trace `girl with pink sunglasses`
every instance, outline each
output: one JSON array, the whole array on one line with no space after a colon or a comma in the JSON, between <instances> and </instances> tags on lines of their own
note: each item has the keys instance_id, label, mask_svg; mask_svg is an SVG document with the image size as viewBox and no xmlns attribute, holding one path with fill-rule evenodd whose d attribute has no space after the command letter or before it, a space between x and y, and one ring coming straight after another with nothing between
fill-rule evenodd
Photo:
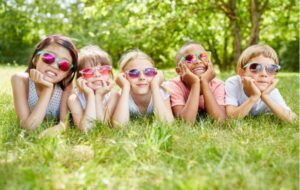
<instances>
[{"instance_id":1,"label":"girl with pink sunglasses","mask_svg":"<svg viewBox=\"0 0 300 190\"><path fill-rule=\"evenodd\" d=\"M115 109L118 100L119 94L112 89L113 85L112 78L112 68L110 58L108 54L102 50L97 46L86 46L80 50L79 55L78 63L77 80L77 86L78 90L71 95L68 100L68 106L71 112L74 122L75 126L79 127L83 131L87 131L91 129L94 125L96 121L104 122L105 123L109 123L111 117Z\"/></svg>"},{"instance_id":2,"label":"girl with pink sunglasses","mask_svg":"<svg viewBox=\"0 0 300 190\"><path fill-rule=\"evenodd\" d=\"M11 80L13 92L14 104L17 116L20 122L20 126L25 129L33 130L39 127L45 117L51 117L61 121L65 120L67 112L67 98L70 94L72 89L71 83L75 73L74 72L77 67L77 51L74 45L70 39L64 36L58 35L52 35L47 37L37 44L37 46L31 58L26 72L17 73L12 76ZM48 129L55 130L64 129L64 124L61 122L54 127Z\"/></svg>"},{"instance_id":3,"label":"girl with pink sunglasses","mask_svg":"<svg viewBox=\"0 0 300 190\"><path fill-rule=\"evenodd\" d=\"M129 52L122 56L120 63L120 73L117 78L116 82L122 90L120 98L113 117L113 122L114 126L119 125L123 125L129 122L130 116L140 116L148 114L154 114L161 121L169 123L173 121L173 117L172 112L170 105L169 96L161 87L164 77L162 72L157 70L154 66L154 62L148 55L143 52L139 50L135 50Z\"/></svg>"}]
</instances>

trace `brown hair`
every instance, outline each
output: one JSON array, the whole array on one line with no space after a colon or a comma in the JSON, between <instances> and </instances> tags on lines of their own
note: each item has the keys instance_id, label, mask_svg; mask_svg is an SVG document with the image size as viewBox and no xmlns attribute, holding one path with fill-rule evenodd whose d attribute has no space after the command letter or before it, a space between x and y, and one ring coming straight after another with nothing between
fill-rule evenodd
<instances>
[{"instance_id":1,"label":"brown hair","mask_svg":"<svg viewBox=\"0 0 300 190\"><path fill-rule=\"evenodd\" d=\"M72 58L72 62L73 66L71 70L69 72L66 78L61 81L58 83L63 90L65 89L65 87L69 85L72 81L75 75L75 71L77 70L77 64L78 54L77 50L75 46L69 38L64 36L55 34L56 35L51 35L47 37L41 41L37 44L33 54L30 60L27 68L26 71L27 72L29 73L30 69L35 69L36 67L34 63L35 62L37 61L36 56L39 56L37 53L50 45L55 43L56 44L65 48L68 50Z\"/></svg>"},{"instance_id":2,"label":"brown hair","mask_svg":"<svg viewBox=\"0 0 300 190\"><path fill-rule=\"evenodd\" d=\"M108 53L104 51L100 48L97 46L93 45L89 45L80 49L79 54L78 62L77 77L75 78L79 78L81 76L79 72L81 70L87 66L88 65L92 67L94 67L98 65L112 65L111 60L111 59Z\"/></svg>"},{"instance_id":3,"label":"brown hair","mask_svg":"<svg viewBox=\"0 0 300 190\"><path fill-rule=\"evenodd\" d=\"M252 59L261 55L262 55L265 57L272 59L275 63L275 64L279 64L279 62L277 54L274 49L269 46L270 45L262 44L258 44L250 46L243 51L238 60L237 65L237 73L239 69L243 69L244 66Z\"/></svg>"},{"instance_id":4,"label":"brown hair","mask_svg":"<svg viewBox=\"0 0 300 190\"><path fill-rule=\"evenodd\" d=\"M136 59L143 59L148 60L154 67L154 62L152 58L145 53L138 49L134 50L129 51L123 55L122 56L119 62L120 71L124 71L123 70L127 64Z\"/></svg>"}]
</instances>

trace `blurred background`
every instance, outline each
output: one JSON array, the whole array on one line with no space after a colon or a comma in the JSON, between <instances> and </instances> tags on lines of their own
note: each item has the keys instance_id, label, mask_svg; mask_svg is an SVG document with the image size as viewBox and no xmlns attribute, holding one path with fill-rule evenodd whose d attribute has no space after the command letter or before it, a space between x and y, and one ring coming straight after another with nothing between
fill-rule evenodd
<instances>
[{"instance_id":1,"label":"blurred background","mask_svg":"<svg viewBox=\"0 0 300 190\"><path fill-rule=\"evenodd\" d=\"M258 43L267 43L277 51L284 71L299 72L299 2L295 0L195 0L137 0L133 1L111 0L58 0L54 1L44 0L0 0L0 65L26 65L35 45L44 37L51 34L62 34L72 38L78 49L89 44L96 44L109 53L112 58L115 67L121 55L128 50L138 48L150 55L155 61L158 68L169 68L174 67L174 58L177 51L186 41L193 40L198 42L212 52L213 64L223 71L234 70L238 56L247 46Z\"/></svg>"}]
</instances>

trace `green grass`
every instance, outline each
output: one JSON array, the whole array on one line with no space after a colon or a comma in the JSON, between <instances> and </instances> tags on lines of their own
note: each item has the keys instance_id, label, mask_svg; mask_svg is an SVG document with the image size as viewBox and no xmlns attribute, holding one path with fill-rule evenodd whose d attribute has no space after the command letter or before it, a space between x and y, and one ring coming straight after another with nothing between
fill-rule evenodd
<instances>
[{"instance_id":1,"label":"green grass","mask_svg":"<svg viewBox=\"0 0 300 190\"><path fill-rule=\"evenodd\" d=\"M53 125L51 121L43 123L42 129L32 132L23 131L18 127L11 94L10 77L13 72L25 70L25 67L8 67L0 66L0 73L0 108L1 117L0 124L0 189L159 189L288 189L299 189L299 138L298 123L292 124L282 122L272 115L263 115L255 118L251 117L241 120L231 120L221 127L216 125L208 119L199 121L195 127L189 126L177 120L173 126L166 126L158 122L151 122L151 119L142 119L133 121L130 126L119 129L112 129L100 124L88 134L83 134L75 128L55 137L39 139L39 135L44 128ZM299 115L299 74L293 73L281 73L277 76L280 80L278 86L287 104ZM170 79L175 73L171 70L165 70L166 78ZM222 73L220 78L224 79L230 75Z\"/></svg>"}]
</instances>

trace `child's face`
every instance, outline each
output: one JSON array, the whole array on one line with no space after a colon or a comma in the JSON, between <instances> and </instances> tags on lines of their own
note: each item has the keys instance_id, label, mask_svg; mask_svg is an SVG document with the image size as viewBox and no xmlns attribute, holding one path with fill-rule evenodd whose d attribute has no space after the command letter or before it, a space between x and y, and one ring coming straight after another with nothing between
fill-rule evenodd
<instances>
[{"instance_id":1,"label":"child's face","mask_svg":"<svg viewBox=\"0 0 300 190\"><path fill-rule=\"evenodd\" d=\"M199 45L195 44L191 44L184 48L180 54L181 55L180 59L178 63L181 62L184 64L186 64L189 70L193 73L198 76L200 76L207 70L210 59L209 57L207 58L209 59L205 60L201 58L204 54L207 56L211 56L205 53L207 53L204 48ZM184 61L191 58L188 57L192 57L193 58L192 61Z\"/></svg>"},{"instance_id":2,"label":"child's face","mask_svg":"<svg viewBox=\"0 0 300 190\"><path fill-rule=\"evenodd\" d=\"M156 73L156 71L151 62L145 59L135 59L127 64L124 69L123 69L126 74L126 77L130 84L132 92L135 94L140 94L140 95L149 93L150 91L150 85L152 80Z\"/></svg>"},{"instance_id":3,"label":"child's face","mask_svg":"<svg viewBox=\"0 0 300 190\"><path fill-rule=\"evenodd\" d=\"M94 90L95 90L104 85L104 84L105 82L108 86L111 78L111 74L112 68L110 65L99 65L91 67L89 64L86 64L80 72L82 77L87 81L87 86L88 86Z\"/></svg>"},{"instance_id":4,"label":"child's face","mask_svg":"<svg viewBox=\"0 0 300 190\"><path fill-rule=\"evenodd\" d=\"M273 59L265 57L262 55L259 56L254 58L252 58L247 64L249 65L247 67L241 70L239 74L242 76L250 77L255 80L255 85L262 91L264 91L271 83L274 78L275 78L276 72L269 73L273 70L278 66L273 60ZM259 67L262 66L262 68L259 72L259 69L254 69ZM266 67L270 68L270 71L268 72Z\"/></svg>"},{"instance_id":5,"label":"child's face","mask_svg":"<svg viewBox=\"0 0 300 190\"><path fill-rule=\"evenodd\" d=\"M67 76L70 71L70 69L65 69L69 67L71 67L72 59L71 55L67 49L61 46L55 44L51 44L40 52L40 54L37 58L37 59L34 64L36 64L36 69L42 73L43 73L44 77L45 80L50 82L53 83L57 83L63 80Z\"/></svg>"}]
</instances>

